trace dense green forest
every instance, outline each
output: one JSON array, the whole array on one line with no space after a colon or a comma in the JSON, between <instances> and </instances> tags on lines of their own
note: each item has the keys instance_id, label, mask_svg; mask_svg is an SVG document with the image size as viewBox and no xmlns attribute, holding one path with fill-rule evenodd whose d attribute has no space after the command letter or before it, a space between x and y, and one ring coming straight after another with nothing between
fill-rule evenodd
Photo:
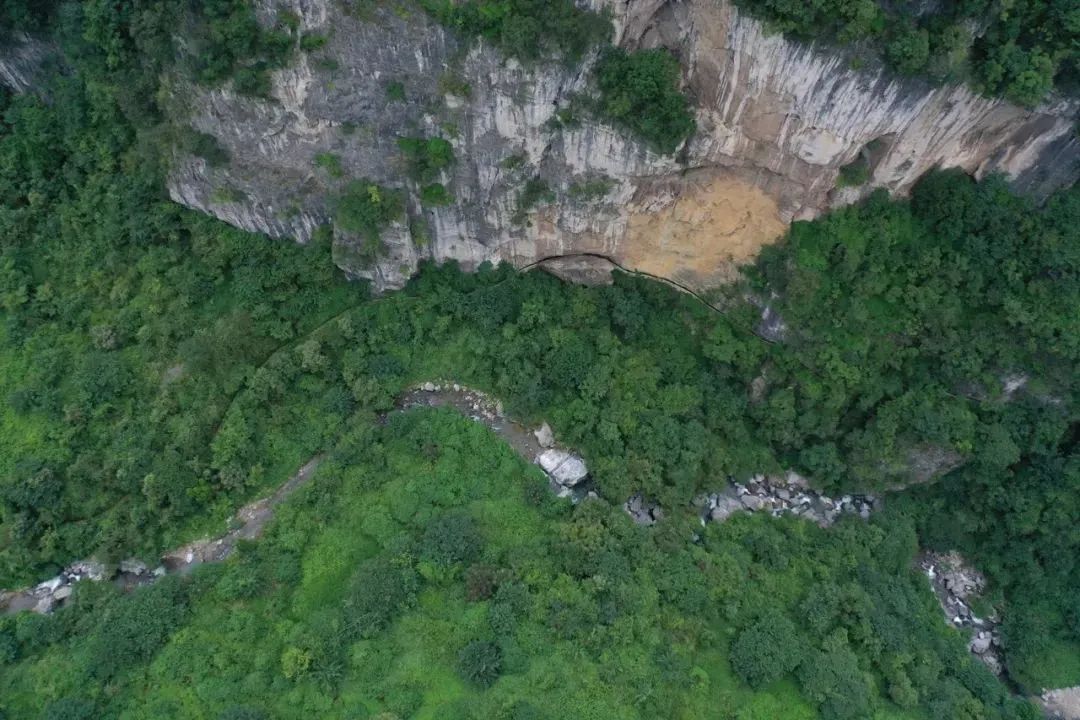
<instances>
[{"instance_id":1,"label":"dense green forest","mask_svg":"<svg viewBox=\"0 0 1080 720\"><path fill-rule=\"evenodd\" d=\"M1077 403L1080 351L1080 190L1068 190L1038 209L993 178L978 185L960 173L931 174L906 202L879 197L811 223L800 223L712 308L662 285L620 275L610 287L583 288L500 266L465 275L451 264L427 268L402 292L375 299L332 266L326 233L306 248L243 233L164 201L161 178L171 142L214 148L169 126L158 83L163 65L177 61L210 83L239 73L253 93L296 38L285 17L277 31L259 30L246 3L213 1L191 18L198 42L174 58L167 0L126 4L92 1L47 12L70 65L40 96L0 96L0 394L0 588L37 580L76 557L151 557L220 524L242 501L269 491L319 451L333 451L312 486L284 509L266 537L229 563L128 595L85 584L56 616L5 618L0 626L0 705L13 717L359 717L391 712L390 717L644 717L721 712L732 718L1025 718L1033 712L971 660L910 564L916 546L961 549L986 570L1004 617L1009 675L1026 691L1080 683L1080 469ZM446 376L491 391L524 421L548 420L588 461L603 499L571 508L538 491L540 478L482 429L438 412L374 420L408 384ZM805 522L751 516L701 530L688 502L732 477L797 468L825 489L884 489L909 483L929 458L945 458L952 471L936 482L890 494L884 515L823 531ZM608 97L627 123L649 126L619 78L637 78L678 119L671 78L664 55L609 56ZM617 505L640 491L672 511L654 530L634 528ZM783 343L754 334L760 311L745 295L767 298L789 327ZM342 212L363 227L372 221L362 187ZM5 4L6 19L33 5Z\"/></svg>"},{"instance_id":2,"label":"dense green forest","mask_svg":"<svg viewBox=\"0 0 1080 720\"><path fill-rule=\"evenodd\" d=\"M369 415L355 416L315 478L279 515L269 534L224 566L206 566L184 581L173 577L125 597L101 585L80 587L75 602L49 617L26 614L0 621L0 644L7 662L0 690L11 717L78 718L472 718L728 718L738 720L977 718L988 720L1036 718L1034 707L1010 695L968 652L961 637L945 625L922 577L909 571L917 540L913 525L901 517L846 522L826 532L805 521L747 516L702 530L691 517L650 529L634 526L619 507L594 499L575 507L551 495L544 477L487 430L448 410L417 410L380 425Z\"/></svg>"},{"instance_id":3,"label":"dense green forest","mask_svg":"<svg viewBox=\"0 0 1080 720\"><path fill-rule=\"evenodd\" d=\"M814 3L803 0L735 0L738 5L776 29L802 39L850 44L879 53L891 68L903 74L924 76L936 81L967 81L988 95L1002 95L1022 105L1035 105L1054 88L1071 94L1080 90L1080 6L1071 0L963 0L941 3L889 2L882 0L822 0Z\"/></svg>"}]
</instances>

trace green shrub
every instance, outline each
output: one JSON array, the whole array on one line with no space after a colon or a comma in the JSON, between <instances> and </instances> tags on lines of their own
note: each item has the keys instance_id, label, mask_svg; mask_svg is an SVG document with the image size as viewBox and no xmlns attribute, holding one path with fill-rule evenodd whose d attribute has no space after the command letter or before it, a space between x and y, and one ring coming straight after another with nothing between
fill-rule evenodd
<instances>
[{"instance_id":1,"label":"green shrub","mask_svg":"<svg viewBox=\"0 0 1080 720\"><path fill-rule=\"evenodd\" d=\"M809 4L798 0L738 0L738 5L780 31L804 38L850 43L858 42L880 52L891 67L904 74L927 74L936 81L971 79L976 87L987 94L1000 95L1023 105L1037 105L1055 86L1069 93L1080 78L1080 22L1075 9L1043 0L1024 0L992 4L982 0L937 5L916 18L904 3L888 3L881 0L823 0ZM984 28L975 37L968 26Z\"/></svg>"},{"instance_id":2,"label":"green shrub","mask_svg":"<svg viewBox=\"0 0 1080 720\"><path fill-rule=\"evenodd\" d=\"M404 213L404 200L400 191L388 189L366 180L354 180L347 185L343 194L338 198L335 214L335 223L337 227L347 232L359 235L365 240L365 252L370 258L381 252L380 231L388 224L401 218Z\"/></svg>"},{"instance_id":3,"label":"green shrub","mask_svg":"<svg viewBox=\"0 0 1080 720\"><path fill-rule=\"evenodd\" d=\"M313 52L320 49L326 45L328 39L325 35L310 33L302 36L300 43L300 48L306 52Z\"/></svg>"},{"instance_id":4,"label":"green shrub","mask_svg":"<svg viewBox=\"0 0 1080 720\"><path fill-rule=\"evenodd\" d=\"M556 195L545 180L535 176L527 181L518 196L517 209L513 220L518 223L524 222L527 214L538 205L551 203L555 201Z\"/></svg>"},{"instance_id":5,"label":"green shrub","mask_svg":"<svg viewBox=\"0 0 1080 720\"><path fill-rule=\"evenodd\" d=\"M427 206L443 206L452 204L454 198L444 186L438 182L424 186L421 190L421 202Z\"/></svg>"},{"instance_id":6,"label":"green shrub","mask_svg":"<svg viewBox=\"0 0 1080 720\"><path fill-rule=\"evenodd\" d=\"M219 84L232 77L237 91L243 94L262 96L268 92L270 71L284 66L291 57L297 20L294 14L281 13L276 28L264 29L259 25L253 6L243 0L205 0L202 11L195 19L193 37L189 37L187 46L194 50L194 57L189 58L200 81L212 85ZM183 11L178 6L173 12L179 16Z\"/></svg>"},{"instance_id":7,"label":"green shrub","mask_svg":"<svg viewBox=\"0 0 1080 720\"><path fill-rule=\"evenodd\" d=\"M194 129L189 126L185 126L179 131L178 148L204 159L212 167L220 167L229 163L229 155L214 136Z\"/></svg>"},{"instance_id":8,"label":"green shrub","mask_svg":"<svg viewBox=\"0 0 1080 720\"><path fill-rule=\"evenodd\" d=\"M344 170L342 165L340 156L336 154L328 152L323 152L315 155L315 165L325 171L333 178L340 178L344 176Z\"/></svg>"},{"instance_id":9,"label":"green shrub","mask_svg":"<svg viewBox=\"0 0 1080 720\"><path fill-rule=\"evenodd\" d=\"M421 5L441 22L471 36L483 37L493 42L506 54L527 61L537 61L553 54L559 54L569 63L578 62L590 48L609 41L613 29L607 16L579 9L572 0L505 0L496 4L483 0L421 0Z\"/></svg>"},{"instance_id":10,"label":"green shrub","mask_svg":"<svg viewBox=\"0 0 1080 720\"><path fill-rule=\"evenodd\" d=\"M56 10L61 0L6 0L0 7L0 41L4 40L7 33L11 31L33 33L44 31L54 19Z\"/></svg>"},{"instance_id":11,"label":"green shrub","mask_svg":"<svg viewBox=\"0 0 1080 720\"><path fill-rule=\"evenodd\" d=\"M863 185L870 179L870 166L868 161L864 156L860 155L856 159L840 168L837 178L837 187L854 187Z\"/></svg>"},{"instance_id":12,"label":"green shrub","mask_svg":"<svg viewBox=\"0 0 1080 720\"><path fill-rule=\"evenodd\" d=\"M74 698L64 698L47 704L41 720L93 720L98 717L94 705L86 700Z\"/></svg>"},{"instance_id":13,"label":"green shrub","mask_svg":"<svg viewBox=\"0 0 1080 720\"><path fill-rule=\"evenodd\" d=\"M238 94L254 97L269 97L271 86L269 71L266 67L243 67L236 70L233 76L233 87Z\"/></svg>"},{"instance_id":14,"label":"green shrub","mask_svg":"<svg viewBox=\"0 0 1080 720\"><path fill-rule=\"evenodd\" d=\"M430 183L437 179L442 171L454 163L455 159L452 144L443 138L403 138L398 138L398 146L402 151L407 163L407 172L412 179L424 183Z\"/></svg>"},{"instance_id":15,"label":"green shrub","mask_svg":"<svg viewBox=\"0 0 1080 720\"><path fill-rule=\"evenodd\" d=\"M498 586L498 570L494 566L483 564L470 565L466 573L465 580L466 598L471 602L486 600L493 596Z\"/></svg>"},{"instance_id":16,"label":"green shrub","mask_svg":"<svg viewBox=\"0 0 1080 720\"><path fill-rule=\"evenodd\" d=\"M886 47L885 54L891 65L902 73L912 75L924 72L930 57L930 42L928 32L924 29L909 26L897 31L893 38Z\"/></svg>"},{"instance_id":17,"label":"green shrub","mask_svg":"<svg viewBox=\"0 0 1080 720\"><path fill-rule=\"evenodd\" d=\"M385 89L386 97L392 101L404 101L406 98L405 86L403 82L397 80L386 82Z\"/></svg>"},{"instance_id":18,"label":"green shrub","mask_svg":"<svg viewBox=\"0 0 1080 720\"><path fill-rule=\"evenodd\" d=\"M680 72L678 63L668 51L660 49L629 52L613 47L604 53L596 67L596 79L600 90L599 109L601 117L626 127L638 135L659 152L672 154L695 130L695 121L687 99L679 89Z\"/></svg>"},{"instance_id":19,"label":"green shrub","mask_svg":"<svg viewBox=\"0 0 1080 720\"><path fill-rule=\"evenodd\" d=\"M516 170L522 168L527 164L528 158L524 153L515 153L504 158L500 163L500 167L507 170Z\"/></svg>"},{"instance_id":20,"label":"green shrub","mask_svg":"<svg viewBox=\"0 0 1080 720\"><path fill-rule=\"evenodd\" d=\"M492 642L481 640L474 640L460 650L458 656L458 670L463 679L482 688L490 687L498 678L502 671L502 654L499 646Z\"/></svg>"},{"instance_id":21,"label":"green shrub","mask_svg":"<svg viewBox=\"0 0 1080 720\"><path fill-rule=\"evenodd\" d=\"M441 514L427 524L419 548L420 558L442 565L471 562L478 556L483 546L483 541L471 516L461 512Z\"/></svg>"},{"instance_id":22,"label":"green shrub","mask_svg":"<svg viewBox=\"0 0 1080 720\"><path fill-rule=\"evenodd\" d=\"M106 681L127 667L145 662L160 648L187 617L189 609L187 592L181 579L174 576L160 580L152 586L139 589L130 597L115 597L100 611L100 623L88 640L87 667L90 674L101 681Z\"/></svg>"},{"instance_id":23,"label":"green shrub","mask_svg":"<svg viewBox=\"0 0 1080 720\"><path fill-rule=\"evenodd\" d=\"M552 131L556 131L564 129L574 129L580 127L582 122L579 112L579 108L580 102L575 99L569 106L558 108L545 124L546 129Z\"/></svg>"},{"instance_id":24,"label":"green shrub","mask_svg":"<svg viewBox=\"0 0 1080 720\"><path fill-rule=\"evenodd\" d=\"M221 204L240 203L247 200L247 196L244 192L237 188L229 186L219 186L212 191L209 199L211 204Z\"/></svg>"},{"instance_id":25,"label":"green shrub","mask_svg":"<svg viewBox=\"0 0 1080 720\"><path fill-rule=\"evenodd\" d=\"M804 657L804 649L798 632L791 620L782 615L770 614L761 618L740 633L731 646L730 657L732 668L741 679L753 688L759 688L780 679L798 667Z\"/></svg>"},{"instance_id":26,"label":"green shrub","mask_svg":"<svg viewBox=\"0 0 1080 720\"><path fill-rule=\"evenodd\" d=\"M448 94L463 98L468 98L471 93L471 85L459 75L450 72L446 72L439 76L438 84L439 92L444 95Z\"/></svg>"},{"instance_id":27,"label":"green shrub","mask_svg":"<svg viewBox=\"0 0 1080 720\"><path fill-rule=\"evenodd\" d=\"M419 587L419 577L410 565L401 560L379 557L362 563L350 580L344 606L345 624L351 636L364 638L371 637L379 633L402 612L414 605Z\"/></svg>"},{"instance_id":28,"label":"green shrub","mask_svg":"<svg viewBox=\"0 0 1080 720\"><path fill-rule=\"evenodd\" d=\"M567 192L572 199L581 202L588 202L598 200L603 198L615 187L615 183L612 179L605 177L600 178L596 178L574 183L570 185Z\"/></svg>"},{"instance_id":29,"label":"green shrub","mask_svg":"<svg viewBox=\"0 0 1080 720\"><path fill-rule=\"evenodd\" d=\"M246 705L233 705L220 713L217 720L269 720L267 713L261 709Z\"/></svg>"},{"instance_id":30,"label":"green shrub","mask_svg":"<svg viewBox=\"0 0 1080 720\"><path fill-rule=\"evenodd\" d=\"M799 667L798 678L804 694L818 704L823 720L858 720L870 716L872 705L872 687L866 674L859 666L858 659L842 638L833 636L826 641L826 650L811 652ZM932 713L931 717L957 717L952 713Z\"/></svg>"}]
</instances>

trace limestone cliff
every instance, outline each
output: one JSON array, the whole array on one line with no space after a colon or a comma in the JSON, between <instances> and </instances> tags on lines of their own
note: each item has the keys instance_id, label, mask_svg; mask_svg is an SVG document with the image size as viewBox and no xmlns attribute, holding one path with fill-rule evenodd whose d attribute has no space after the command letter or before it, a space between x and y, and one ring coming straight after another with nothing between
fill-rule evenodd
<instances>
[{"instance_id":1,"label":"limestone cliff","mask_svg":"<svg viewBox=\"0 0 1080 720\"><path fill-rule=\"evenodd\" d=\"M385 7L362 19L347 14L332 0L260 0L259 13L269 22L281 8L300 16L302 32L326 36L326 43L275 74L271 100L240 97L227 88L210 91L174 81L175 114L217 139L231 160L214 168L200 158L177 154L168 183L173 199L247 229L306 242L318 226L332 221L334 197L351 177L409 189L408 218L382 233L387 252L373 265L357 251L357 239L337 233L336 262L354 276L371 278L379 289L401 285L422 258L457 259L467 268L486 260L507 260L522 267L547 258L581 254L600 256L701 289L720 282L782 234L788 223L861 198L877 186L902 194L932 166L960 167L974 174L1005 172L1021 190L1042 196L1080 176L1077 103L1059 100L1033 111L976 95L963 86L932 87L922 81L898 79L881 69L855 70L839 50L800 44L766 32L760 23L739 13L728 0L590 0L592 8L611 10L618 43L628 48L667 46L681 59L687 90L697 105L698 131L675 157L659 156L620 130L586 117L564 122L575 95L589 92L589 68L554 63L526 68L485 45L460 39L420 12ZM422 207L416 186L406 181L397 137L434 135L451 140L457 160L441 179L454 197L450 206ZM538 177L548 183L556 198L520 213L519 196L527 180ZM869 166L869 181L860 187L836 189L838 169L859 157ZM317 155L336 154L344 174L336 178L316 166ZM386 91L392 82L404 87L404 99ZM580 273L588 261L576 260L564 265Z\"/></svg>"},{"instance_id":2,"label":"limestone cliff","mask_svg":"<svg viewBox=\"0 0 1080 720\"><path fill-rule=\"evenodd\" d=\"M17 33L0 39L0 85L16 92L25 92L37 86L39 76L55 52L55 47L48 42L34 38L23 33Z\"/></svg>"}]
</instances>

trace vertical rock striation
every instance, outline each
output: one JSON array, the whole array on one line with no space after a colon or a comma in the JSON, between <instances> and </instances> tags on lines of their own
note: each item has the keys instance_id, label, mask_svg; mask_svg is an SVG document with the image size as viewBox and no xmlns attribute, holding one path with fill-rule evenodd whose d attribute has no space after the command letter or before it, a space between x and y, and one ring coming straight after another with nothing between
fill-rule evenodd
<instances>
[{"instance_id":1,"label":"vertical rock striation","mask_svg":"<svg viewBox=\"0 0 1080 720\"><path fill-rule=\"evenodd\" d=\"M56 48L50 43L33 37L24 33L16 33L0 41L0 84L13 92L22 93L33 89L37 86L39 75L47 63L56 53Z\"/></svg>"},{"instance_id":2,"label":"vertical rock striation","mask_svg":"<svg viewBox=\"0 0 1080 720\"><path fill-rule=\"evenodd\" d=\"M300 16L301 32L324 35L327 43L274 74L271 99L242 98L229 88L210 90L172 80L176 120L215 137L231 159L218 168L197 157L176 154L168 182L172 199L243 228L307 242L319 226L332 222L335 199L350 178L408 189L408 216L382 233L383 253L375 260L360 250L360 239L336 233L334 260L352 276L370 278L378 289L401 286L422 259L456 259L466 268L501 259L521 266L568 256L603 257L698 289L726 281L765 244L775 241L790 222L859 200L877 187L902 195L931 167L958 167L977 176L1001 171L1024 191L1040 197L1080 177L1078 102L1059 99L1033 110L977 95L965 87L898 78L881 68L855 70L843 50L799 43L768 32L761 23L738 12L729 0L582 0L591 9L610 11L618 44L630 48L669 47L683 62L687 90L697 105L698 131L675 158L660 156L620 130L588 117L567 118L576 96L589 92L590 60L576 68L557 62L525 67L482 42L466 42L422 15L381 8L362 18L347 14L334 0L258 0L258 14L268 23L284 8ZM454 198L447 206L424 207L417 184L407 180L397 138L437 135L451 140L458 161L439 178ZM0 54L0 80L19 90L30 86L44 46L24 38ZM868 167L869 181L858 187L837 188L838 171L859 157ZM549 190L531 207L521 207L522 189L539 177ZM345 175L335 178L315 165L317 156L336 154ZM387 91L393 82L406 90L404 100ZM565 272L592 263L563 260Z\"/></svg>"}]
</instances>

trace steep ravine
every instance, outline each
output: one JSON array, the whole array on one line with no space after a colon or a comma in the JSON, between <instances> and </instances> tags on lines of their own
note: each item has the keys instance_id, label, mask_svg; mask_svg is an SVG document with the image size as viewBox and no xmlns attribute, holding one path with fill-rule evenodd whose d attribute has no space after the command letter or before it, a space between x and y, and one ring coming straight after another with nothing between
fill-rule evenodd
<instances>
[{"instance_id":1,"label":"steep ravine","mask_svg":"<svg viewBox=\"0 0 1080 720\"><path fill-rule=\"evenodd\" d=\"M169 183L172 198L243 228L304 241L332 216L333 200L347 178L368 178L381 184L411 189L408 218L383 232L386 253L373 264L356 253L357 239L337 234L335 260L352 275L371 278L379 289L400 286L422 258L459 260L466 269L486 260L505 260L521 266L545 257L592 252L699 289L730 279L737 264L751 260L762 245L776 240L791 222L858 199L877 186L902 194L932 166L959 167L974 174L1006 173L1018 188L1038 196L1074 181L1080 173L1080 141L1075 132L1078 103L1058 99L1032 111L981 96L962 86L933 87L919 80L900 80L882 70L854 70L841 51L800 44L766 32L760 22L739 13L728 0L595 0L594 7L611 9L618 43L629 48L664 46L682 61L687 91L697 104L698 131L676 157L657 155L623 132L579 113L575 123L559 123L557 114L589 89L588 68L555 63L525 67L483 43L466 43L419 12L400 14L384 8L363 21L342 13L332 0L261 0L260 13L268 22L279 9L290 8L300 16L302 32L326 35L326 44L275 75L271 101L243 98L229 91L177 86L176 108L188 111L190 124L220 141L232 160L219 168L191 156L176 156ZM441 178L454 197L447 207L422 207L415 188L405 181L397 137L436 135L452 141L457 161ZM517 200L525 181L541 177L557 195L555 201L535 207L522 223ZM862 187L835 189L839 168L865 153L871 166L869 181ZM571 187L606 177L610 188L598 198L574 198ZM345 175L338 179L315 167L319 153L337 154ZM405 100L388 97L387 84L402 83ZM445 91L454 85L470 88L464 97Z\"/></svg>"}]
</instances>

